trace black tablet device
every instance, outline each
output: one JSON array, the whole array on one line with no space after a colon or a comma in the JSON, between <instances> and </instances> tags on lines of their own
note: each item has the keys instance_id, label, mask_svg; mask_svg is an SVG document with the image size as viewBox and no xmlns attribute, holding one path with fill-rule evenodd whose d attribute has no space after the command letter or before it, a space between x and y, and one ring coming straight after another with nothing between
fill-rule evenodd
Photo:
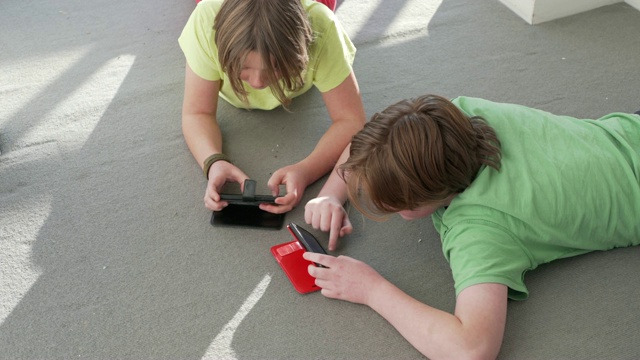
<instances>
[{"instance_id":1,"label":"black tablet device","mask_svg":"<svg viewBox=\"0 0 640 360\"><path fill-rule=\"evenodd\" d=\"M221 210L213 212L210 222L214 226L219 225L242 226L276 229L281 229L284 222L284 214L275 214L261 210L258 204L265 203L275 204L276 197L269 195L255 195L256 183L254 180L248 179L244 182L243 194L221 194L221 199L229 202L228 206Z\"/></svg>"}]
</instances>

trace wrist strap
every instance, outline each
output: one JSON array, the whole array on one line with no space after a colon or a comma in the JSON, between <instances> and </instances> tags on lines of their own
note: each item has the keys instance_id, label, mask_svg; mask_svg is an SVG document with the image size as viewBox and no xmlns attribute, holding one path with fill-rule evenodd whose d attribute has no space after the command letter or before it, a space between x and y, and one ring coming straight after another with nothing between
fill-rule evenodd
<instances>
[{"instance_id":1,"label":"wrist strap","mask_svg":"<svg viewBox=\"0 0 640 360\"><path fill-rule=\"evenodd\" d=\"M216 153L206 158L203 163L203 172L206 178L208 179L208 174L211 166L216 162L222 160L231 163L230 159L225 154L221 153Z\"/></svg>"}]
</instances>

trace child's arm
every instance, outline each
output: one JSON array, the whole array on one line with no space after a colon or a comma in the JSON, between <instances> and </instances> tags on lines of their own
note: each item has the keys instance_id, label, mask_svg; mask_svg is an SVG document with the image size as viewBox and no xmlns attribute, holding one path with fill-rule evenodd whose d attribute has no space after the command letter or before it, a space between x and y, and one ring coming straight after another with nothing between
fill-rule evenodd
<instances>
[{"instance_id":1,"label":"child's arm","mask_svg":"<svg viewBox=\"0 0 640 360\"><path fill-rule=\"evenodd\" d=\"M452 358L457 359L465 358L492 359L496 357L501 347L506 320L507 298L507 287L501 284L489 283L474 285L463 290L458 296L455 313L451 314L431 307L411 297L386 280L371 267L360 261L344 256L337 257L307 252L303 256L308 260L321 264L328 268L322 268L310 265L309 273L316 278L316 284L322 288L322 294L329 297L367 305L377 312L393 325L413 346L430 359Z\"/></svg>"},{"instance_id":2,"label":"child's arm","mask_svg":"<svg viewBox=\"0 0 640 360\"><path fill-rule=\"evenodd\" d=\"M278 193L278 186L283 183L286 187L287 195L277 200L277 206L261 205L262 210L281 213L291 210L302 198L305 188L330 171L335 165L346 146L350 143L351 139L364 125L366 117L355 75L352 71L343 82L335 88L322 94L327 109L332 120L332 124L318 142L315 148L306 158L295 164L287 166L277 170L268 181L268 185L274 194Z\"/></svg>"},{"instance_id":3,"label":"child's arm","mask_svg":"<svg viewBox=\"0 0 640 360\"><path fill-rule=\"evenodd\" d=\"M196 161L202 167L205 159L213 154L222 153L222 135L216 119L219 85L220 81L209 81L201 78L193 72L187 63L185 73L185 85L182 114L182 129L185 140ZM219 210L228 204L221 202L218 191L226 181L238 181L241 185L248 176L237 167L226 161L221 160L213 163L208 173L208 182L204 198L205 206L211 210Z\"/></svg>"}]
</instances>

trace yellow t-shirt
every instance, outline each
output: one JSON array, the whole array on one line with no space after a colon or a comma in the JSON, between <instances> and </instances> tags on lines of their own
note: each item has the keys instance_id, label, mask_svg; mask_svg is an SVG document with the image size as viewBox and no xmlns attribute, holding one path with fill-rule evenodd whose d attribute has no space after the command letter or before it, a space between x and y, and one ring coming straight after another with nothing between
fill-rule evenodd
<instances>
[{"instance_id":1,"label":"yellow t-shirt","mask_svg":"<svg viewBox=\"0 0 640 360\"><path fill-rule=\"evenodd\" d=\"M286 92L287 96L293 98L305 92L315 85L320 92L326 92L340 85L351 72L356 50L353 44L331 10L324 5L311 0L301 0L304 8L308 15L314 34L314 40L311 45L309 51L310 58L307 70L304 74L304 88L294 93ZM228 75L221 70L213 26L215 17L221 6L223 0L204 0L197 5L184 28L178 42L191 69L201 78L212 81L221 81L220 97L237 107L246 108L245 104L236 96L231 87ZM249 94L249 108L268 110L278 107L280 103L268 87L260 90L251 87L243 82L245 89Z\"/></svg>"}]
</instances>

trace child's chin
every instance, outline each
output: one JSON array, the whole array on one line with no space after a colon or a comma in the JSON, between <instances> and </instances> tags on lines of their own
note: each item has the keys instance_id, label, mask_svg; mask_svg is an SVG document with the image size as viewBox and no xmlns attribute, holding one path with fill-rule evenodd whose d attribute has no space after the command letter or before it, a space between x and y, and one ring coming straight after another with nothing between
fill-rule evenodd
<instances>
[{"instance_id":1,"label":"child's chin","mask_svg":"<svg viewBox=\"0 0 640 360\"><path fill-rule=\"evenodd\" d=\"M416 217L408 215L399 214L404 220L411 221L417 219Z\"/></svg>"}]
</instances>

